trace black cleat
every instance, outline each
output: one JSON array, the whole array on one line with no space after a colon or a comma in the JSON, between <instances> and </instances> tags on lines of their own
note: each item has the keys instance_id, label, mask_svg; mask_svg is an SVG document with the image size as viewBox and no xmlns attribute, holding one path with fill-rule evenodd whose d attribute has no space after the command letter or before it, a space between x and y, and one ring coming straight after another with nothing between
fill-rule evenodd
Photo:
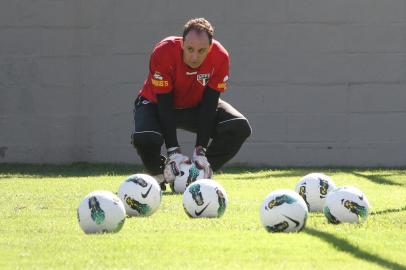
<instances>
[{"instance_id":1,"label":"black cleat","mask_svg":"<svg viewBox=\"0 0 406 270\"><path fill-rule=\"evenodd\" d=\"M166 191L166 184L163 182L159 184L162 191Z\"/></svg>"}]
</instances>

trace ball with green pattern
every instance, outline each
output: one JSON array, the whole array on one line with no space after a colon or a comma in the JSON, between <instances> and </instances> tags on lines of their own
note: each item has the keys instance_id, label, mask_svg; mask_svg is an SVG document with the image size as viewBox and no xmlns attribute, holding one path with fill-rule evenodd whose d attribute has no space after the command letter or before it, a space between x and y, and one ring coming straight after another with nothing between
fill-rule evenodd
<instances>
[{"instance_id":1,"label":"ball with green pattern","mask_svg":"<svg viewBox=\"0 0 406 270\"><path fill-rule=\"evenodd\" d=\"M367 218L369 213L369 203L367 198L365 194L359 189L355 187L349 186L344 186L336 189L329 193L326 199L325 204L323 210L325 216L328 222L332 224L347 223L360 223L364 222Z\"/></svg>"},{"instance_id":2,"label":"ball with green pattern","mask_svg":"<svg viewBox=\"0 0 406 270\"><path fill-rule=\"evenodd\" d=\"M305 226L308 215L308 209L306 203L301 196L292 190L283 189L279 189L268 194L264 200L260 208L260 220L262 224L267 231L272 233L279 232L294 232L301 231Z\"/></svg>"},{"instance_id":3,"label":"ball with green pattern","mask_svg":"<svg viewBox=\"0 0 406 270\"><path fill-rule=\"evenodd\" d=\"M312 212L322 212L326 197L327 197L328 193L335 189L336 185L330 177L325 174L321 173L310 173L301 178L296 185L295 190L305 201L308 207L308 210Z\"/></svg>"},{"instance_id":4,"label":"ball with green pattern","mask_svg":"<svg viewBox=\"0 0 406 270\"><path fill-rule=\"evenodd\" d=\"M189 217L194 218L217 218L222 216L225 212L228 202L227 194L223 187L217 182L211 179L201 179L194 182L188 186L183 194L183 199L182 201L185 212Z\"/></svg>"},{"instance_id":5,"label":"ball with green pattern","mask_svg":"<svg viewBox=\"0 0 406 270\"><path fill-rule=\"evenodd\" d=\"M161 203L162 192L160 187L156 180L152 176L145 174L134 174L125 179L119 188L118 193L119 198L123 201L126 211L127 215L131 217L136 216L149 216L157 211Z\"/></svg>"},{"instance_id":6,"label":"ball with green pattern","mask_svg":"<svg viewBox=\"0 0 406 270\"><path fill-rule=\"evenodd\" d=\"M188 186L192 183L200 179L203 179L204 175L204 171L200 169L198 169L194 163L181 163L179 167L180 167L180 171L179 175L175 177L174 181L170 183L170 186L173 192L178 193L183 193Z\"/></svg>"},{"instance_id":7,"label":"ball with green pattern","mask_svg":"<svg viewBox=\"0 0 406 270\"><path fill-rule=\"evenodd\" d=\"M77 210L77 216L80 227L86 234L116 232L120 231L125 221L125 208L121 200L113 193L109 191L94 191L85 196L85 197L81 202Z\"/></svg>"}]
</instances>

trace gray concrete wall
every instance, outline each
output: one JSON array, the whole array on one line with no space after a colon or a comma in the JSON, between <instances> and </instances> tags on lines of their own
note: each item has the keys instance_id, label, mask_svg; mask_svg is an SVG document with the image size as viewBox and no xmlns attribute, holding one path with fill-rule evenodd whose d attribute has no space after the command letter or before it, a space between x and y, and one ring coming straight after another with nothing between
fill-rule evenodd
<instances>
[{"instance_id":1,"label":"gray concrete wall","mask_svg":"<svg viewBox=\"0 0 406 270\"><path fill-rule=\"evenodd\" d=\"M154 43L169 35L180 34L184 23L189 17L206 17L215 25L217 39L231 52L232 70L229 91L223 96L248 117L253 127L252 136L231 163L264 164L276 166L406 166L406 0L311 0L209 1L92 0L1 0L0 5L0 162L66 163L75 161L140 163L136 153L129 143L132 126L132 102L147 74L148 58ZM194 139L192 134L180 132L185 154L191 152Z\"/></svg>"}]
</instances>

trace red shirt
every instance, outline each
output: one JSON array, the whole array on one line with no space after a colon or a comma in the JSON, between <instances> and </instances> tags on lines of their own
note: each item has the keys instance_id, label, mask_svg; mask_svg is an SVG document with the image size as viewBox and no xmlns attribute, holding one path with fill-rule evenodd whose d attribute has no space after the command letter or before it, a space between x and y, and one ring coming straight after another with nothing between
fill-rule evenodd
<instances>
[{"instance_id":1,"label":"red shirt","mask_svg":"<svg viewBox=\"0 0 406 270\"><path fill-rule=\"evenodd\" d=\"M196 69L191 68L183 62L183 52L181 46L182 37L176 37L172 36L163 40L156 45L151 55L148 77L139 94L152 102L157 103L156 94L173 92L174 108L188 108L196 106L202 99L203 93L206 86L223 93L227 86L227 82L229 74L229 66L230 62L228 53L224 47L216 40L212 39L212 47L203 63Z\"/></svg>"}]
</instances>

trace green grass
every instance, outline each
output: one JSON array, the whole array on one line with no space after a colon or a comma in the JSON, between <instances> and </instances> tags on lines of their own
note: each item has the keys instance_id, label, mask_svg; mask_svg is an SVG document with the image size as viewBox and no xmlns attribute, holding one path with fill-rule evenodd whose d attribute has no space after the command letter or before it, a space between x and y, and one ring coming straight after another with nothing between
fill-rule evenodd
<instances>
[{"instance_id":1,"label":"green grass","mask_svg":"<svg viewBox=\"0 0 406 270\"><path fill-rule=\"evenodd\" d=\"M129 175L138 172L139 168L121 165L100 165L78 164L67 166L48 166L0 164L0 269L200 269L402 269L406 269L406 170L394 169L270 169L230 168L215 176L228 193L229 204L223 217L219 219L189 219L182 209L182 197L165 191L160 209L152 217L127 219L122 230L117 234L86 235L81 231L76 218L76 209L83 197L89 192L102 189L116 191L123 180ZM372 213L364 224L358 225L343 224L329 225L323 215L318 213L311 213L305 230L299 233L283 234L270 234L263 229L259 221L259 206L268 193L279 188L293 188L301 177L312 171L321 171L331 176L337 185L352 185L361 189L369 199Z\"/></svg>"}]
</instances>

